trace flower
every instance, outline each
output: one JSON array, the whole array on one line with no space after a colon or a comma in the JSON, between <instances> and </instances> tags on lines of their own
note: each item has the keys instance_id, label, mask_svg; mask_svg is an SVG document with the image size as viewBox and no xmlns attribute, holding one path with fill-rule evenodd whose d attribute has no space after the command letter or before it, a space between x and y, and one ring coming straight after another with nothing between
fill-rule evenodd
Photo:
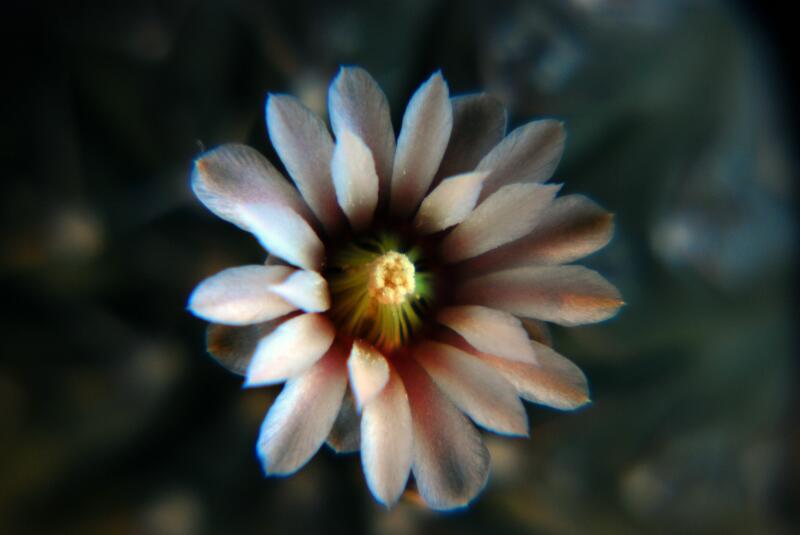
<instances>
[{"instance_id":1,"label":"flower","mask_svg":"<svg viewBox=\"0 0 800 535\"><path fill-rule=\"evenodd\" d=\"M610 241L613 218L585 196L569 195L556 199L560 185L546 185L563 152L564 126L555 120L534 120L506 134L506 111L498 101L485 93L452 98L441 74L437 72L413 94L396 140L386 97L371 76L361 68L342 68L330 87L328 104L334 140L324 122L289 95L269 95L266 110L269 137L295 186L254 149L232 143L197 157L190 182L197 196L213 213L253 234L270 254L266 264L230 268L201 282L190 298L189 310L212 323L208 331L208 351L230 369L244 375L246 388L286 382L262 425L257 450L266 474L290 474L302 467L326 441L336 452L360 451L366 481L375 499L388 506L398 501L412 472L420 495L433 509L446 510L465 506L483 489L489 474L489 455L474 424L501 434L527 436L529 423L520 398L566 411L588 403L588 388L582 371L543 342L543 320L567 326L596 322L612 317L622 304L618 291L595 271L568 263L594 252Z\"/></svg>"}]
</instances>

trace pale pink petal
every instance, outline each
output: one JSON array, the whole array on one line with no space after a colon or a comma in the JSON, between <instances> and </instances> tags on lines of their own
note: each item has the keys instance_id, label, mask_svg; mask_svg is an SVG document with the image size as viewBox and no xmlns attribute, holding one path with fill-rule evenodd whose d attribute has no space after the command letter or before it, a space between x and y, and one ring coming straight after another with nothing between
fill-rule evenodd
<instances>
[{"instance_id":1,"label":"pale pink petal","mask_svg":"<svg viewBox=\"0 0 800 535\"><path fill-rule=\"evenodd\" d=\"M334 186L338 203L349 220L354 230L362 231L369 227L377 207L379 190L378 179L373 158L367 145L358 137L347 129L341 129L337 134L337 142L331 165Z\"/></svg>"},{"instance_id":2,"label":"pale pink petal","mask_svg":"<svg viewBox=\"0 0 800 535\"><path fill-rule=\"evenodd\" d=\"M270 321L244 326L232 326L212 323L208 325L206 336L206 344L208 352L223 366L228 370L239 375L245 375L259 341L269 334L288 318L282 317Z\"/></svg>"},{"instance_id":3,"label":"pale pink petal","mask_svg":"<svg viewBox=\"0 0 800 535\"><path fill-rule=\"evenodd\" d=\"M437 313L436 320L457 332L471 344L479 350L513 360L531 363L535 363L535 357L527 334L520 320L511 314L502 311L475 305L460 306L444 308Z\"/></svg>"},{"instance_id":4,"label":"pale pink petal","mask_svg":"<svg viewBox=\"0 0 800 535\"><path fill-rule=\"evenodd\" d=\"M527 415L514 387L490 366L471 355L452 346L436 342L428 341L420 344L413 349L414 357L428 373L438 386L455 404L478 424L487 429L500 433L522 436L528 435Z\"/></svg>"},{"instance_id":5,"label":"pale pink petal","mask_svg":"<svg viewBox=\"0 0 800 535\"><path fill-rule=\"evenodd\" d=\"M388 201L395 148L395 136L391 121L389 105L385 95L373 78L364 69L357 67L342 67L339 73L330 86L328 98L328 106L332 128L338 140L343 130L348 130L364 141L369 148L375 163L375 167L379 180L380 199L384 202Z\"/></svg>"},{"instance_id":6,"label":"pale pink petal","mask_svg":"<svg viewBox=\"0 0 800 535\"><path fill-rule=\"evenodd\" d=\"M293 270L287 267L277 266L247 265L227 269L201 282L191 294L188 305L189 310L196 315L209 321L231 325L246 325L270 320L286 314L298 308L271 291L270 286L281 282L289 276Z\"/></svg>"},{"instance_id":7,"label":"pale pink petal","mask_svg":"<svg viewBox=\"0 0 800 535\"><path fill-rule=\"evenodd\" d=\"M392 370L386 385L379 394L365 404L361 421L361 461L367 483L372 493L378 501L387 506L394 505L405 488L413 456L413 430L408 399L403 383L396 371Z\"/></svg>"},{"instance_id":8,"label":"pale pink petal","mask_svg":"<svg viewBox=\"0 0 800 535\"><path fill-rule=\"evenodd\" d=\"M438 388L423 369L411 358L397 359L397 365L409 398L414 432L413 443L414 457L412 467L419 492L430 507L439 510L450 510L466 506L484 487L488 479L490 460L489 454L477 430L462 413Z\"/></svg>"},{"instance_id":9,"label":"pale pink petal","mask_svg":"<svg viewBox=\"0 0 800 535\"><path fill-rule=\"evenodd\" d=\"M415 210L429 189L446 149L452 126L452 107L450 103L448 86L438 71L416 91L408 105L398 140L393 169L391 188L391 211L398 217L408 216Z\"/></svg>"},{"instance_id":10,"label":"pale pink petal","mask_svg":"<svg viewBox=\"0 0 800 535\"><path fill-rule=\"evenodd\" d=\"M313 221L313 217L300 195L266 158L253 148L238 144L227 144L206 152L195 160L191 180L192 189L201 202L219 217L235 224L245 230L252 231L248 218L243 215L243 209L255 204L272 204L285 205L309 222Z\"/></svg>"},{"instance_id":11,"label":"pale pink petal","mask_svg":"<svg viewBox=\"0 0 800 535\"><path fill-rule=\"evenodd\" d=\"M465 220L473 210L477 201L486 172L473 172L451 177L444 180L430 193L424 199L414 221L415 229L422 234L428 234L444 230Z\"/></svg>"},{"instance_id":12,"label":"pale pink petal","mask_svg":"<svg viewBox=\"0 0 800 535\"><path fill-rule=\"evenodd\" d=\"M296 212L286 206L275 204L259 204L246 206L241 211L241 216L263 247L273 254L283 259L289 263L310 270L319 270L322 266L324 255L324 247L318 236L310 225Z\"/></svg>"},{"instance_id":13,"label":"pale pink petal","mask_svg":"<svg viewBox=\"0 0 800 535\"><path fill-rule=\"evenodd\" d=\"M470 215L449 234L442 243L442 254L445 261L456 262L470 258L515 240L529 233L535 226L545 209L551 203L561 186L557 185L525 184L511 184L501 188L475 208Z\"/></svg>"},{"instance_id":14,"label":"pale pink petal","mask_svg":"<svg viewBox=\"0 0 800 535\"><path fill-rule=\"evenodd\" d=\"M337 416L346 387L346 373L343 359L340 354L329 352L302 375L288 381L269 411L261 428L257 446L257 451L266 474L290 474L302 467L317 451L329 433Z\"/></svg>"},{"instance_id":15,"label":"pale pink petal","mask_svg":"<svg viewBox=\"0 0 800 535\"><path fill-rule=\"evenodd\" d=\"M531 233L521 239L497 248L467 261L460 267L465 272L476 274L532 264L561 264L571 262L586 256L605 246L611 239L613 232L613 216L595 203L582 195L568 195L556 199L545 211Z\"/></svg>"},{"instance_id":16,"label":"pale pink petal","mask_svg":"<svg viewBox=\"0 0 800 535\"><path fill-rule=\"evenodd\" d=\"M515 269L493 273L466 281L459 289L457 299L462 304L476 304L507 311L513 314L557 323L563 325L574 325L598 322L613 317L623 303L617 289L596 272L581 266L539 266Z\"/></svg>"},{"instance_id":17,"label":"pale pink petal","mask_svg":"<svg viewBox=\"0 0 800 535\"><path fill-rule=\"evenodd\" d=\"M297 270L281 282L270 287L271 291L297 307L307 312L324 312L330 308L330 298L326 280L318 273L313 271Z\"/></svg>"},{"instance_id":18,"label":"pale pink petal","mask_svg":"<svg viewBox=\"0 0 800 535\"><path fill-rule=\"evenodd\" d=\"M303 314L288 320L259 342L247 371L245 387L254 387L278 383L298 375L306 370L328 351L334 339L335 330L332 324L325 316L318 314Z\"/></svg>"},{"instance_id":19,"label":"pale pink petal","mask_svg":"<svg viewBox=\"0 0 800 535\"><path fill-rule=\"evenodd\" d=\"M351 387L353 391L358 408L360 409L379 393L385 386L389 378L389 366L385 357L376 349L367 342L360 340L355 340L352 346L350 354L347 362Z\"/></svg>"},{"instance_id":20,"label":"pale pink petal","mask_svg":"<svg viewBox=\"0 0 800 535\"><path fill-rule=\"evenodd\" d=\"M517 182L544 182L551 177L561 158L564 149L565 133L562 122L553 120L539 120L522 125L510 133L490 152L481 160L476 169L492 171L487 179L480 200L484 199L506 184Z\"/></svg>"},{"instance_id":21,"label":"pale pink petal","mask_svg":"<svg viewBox=\"0 0 800 535\"><path fill-rule=\"evenodd\" d=\"M348 392L343 399L341 407L330 433L326 441L329 447L334 450L337 454L344 454L356 452L360 449L360 416L355 406L354 396Z\"/></svg>"},{"instance_id":22,"label":"pale pink petal","mask_svg":"<svg viewBox=\"0 0 800 535\"><path fill-rule=\"evenodd\" d=\"M338 206L331 176L330 163L333 152L333 142L331 136L322 120L295 98L287 95L270 95L267 102L266 110L268 131L272 144L299 190L313 212L329 233L334 233L342 226L343 218Z\"/></svg>"},{"instance_id":23,"label":"pale pink petal","mask_svg":"<svg viewBox=\"0 0 800 535\"><path fill-rule=\"evenodd\" d=\"M437 175L438 179L474 170L482 158L496 145L500 142L505 134L507 123L507 113L501 102L491 95L483 93L460 96L451 98L453 113L453 126L448 145Z\"/></svg>"}]
</instances>

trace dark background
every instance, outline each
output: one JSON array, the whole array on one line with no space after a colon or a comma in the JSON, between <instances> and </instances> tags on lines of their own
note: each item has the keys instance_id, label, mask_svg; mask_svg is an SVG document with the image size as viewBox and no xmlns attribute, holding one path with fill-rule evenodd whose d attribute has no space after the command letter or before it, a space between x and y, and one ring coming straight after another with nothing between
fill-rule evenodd
<instances>
[{"instance_id":1,"label":"dark background","mask_svg":"<svg viewBox=\"0 0 800 535\"><path fill-rule=\"evenodd\" d=\"M797 303L795 260L796 107L791 18L775 9L722 1L621 0L334 2L307 0L280 3L187 1L167 2L7 3L0 25L4 42L3 173L0 273L4 310L0 389L0 533L204 533L343 532L398 533L792 533L800 526L800 397L796 391ZM291 479L264 479L253 450L258 426L278 389L248 390L204 353L204 323L184 311L187 296L198 281L226 267L260 261L264 255L254 239L205 212L187 188L191 161L204 147L244 140L278 161L266 138L262 112L267 91L292 93L323 114L327 85L340 64L361 64L375 76L390 97L396 129L408 96L433 71L441 67L453 94L487 89L507 103L513 126L541 116L562 117L568 128L567 151L555 178L567 193L584 192L616 214L617 232L611 245L586 261L620 287L628 304L614 320L595 326L555 330L555 347L583 368L591 383L594 405L572 415L529 405L531 440L487 437L494 465L488 489L467 512L438 516L406 498L388 514L369 497L357 456L337 458L327 447Z\"/></svg>"}]
</instances>

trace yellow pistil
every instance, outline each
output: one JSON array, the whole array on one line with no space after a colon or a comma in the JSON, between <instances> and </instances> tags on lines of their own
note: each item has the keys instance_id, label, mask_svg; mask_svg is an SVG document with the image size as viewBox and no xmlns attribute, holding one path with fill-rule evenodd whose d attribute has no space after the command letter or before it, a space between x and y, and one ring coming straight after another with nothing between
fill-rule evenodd
<instances>
[{"instance_id":1,"label":"yellow pistil","mask_svg":"<svg viewBox=\"0 0 800 535\"><path fill-rule=\"evenodd\" d=\"M391 251L379 257L371 263L368 287L369 296L382 304L389 305L396 305L404 302L409 294L413 294L416 288L415 277L415 269L413 263L404 255L395 251Z\"/></svg>"}]
</instances>

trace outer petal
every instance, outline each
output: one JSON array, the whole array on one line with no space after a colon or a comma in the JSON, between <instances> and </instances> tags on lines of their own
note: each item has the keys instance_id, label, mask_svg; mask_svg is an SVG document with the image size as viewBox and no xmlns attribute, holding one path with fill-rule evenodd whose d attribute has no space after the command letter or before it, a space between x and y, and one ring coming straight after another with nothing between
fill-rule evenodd
<instances>
[{"instance_id":1,"label":"outer petal","mask_svg":"<svg viewBox=\"0 0 800 535\"><path fill-rule=\"evenodd\" d=\"M270 95L267 102L266 110L268 131L272 143L290 175L313 212L331 234L336 232L344 221L337 204L330 171L330 163L333 152L333 142L326 126L319 118L295 98L287 95Z\"/></svg>"},{"instance_id":2,"label":"outer petal","mask_svg":"<svg viewBox=\"0 0 800 535\"><path fill-rule=\"evenodd\" d=\"M268 336L260 341L247 371L245 386L250 387L274 384L298 375L307 369L328 351L334 339L335 331L329 320L320 314L305 314L287 320Z\"/></svg>"},{"instance_id":3,"label":"outer petal","mask_svg":"<svg viewBox=\"0 0 800 535\"><path fill-rule=\"evenodd\" d=\"M298 308L270 290L271 286L286 279L292 272L291 268L280 266L249 265L227 269L201 282L190 296L188 307L195 315L212 322L234 325L245 325L267 321L289 313Z\"/></svg>"},{"instance_id":4,"label":"outer petal","mask_svg":"<svg viewBox=\"0 0 800 535\"><path fill-rule=\"evenodd\" d=\"M351 394L346 394L344 398L339 412L326 442L336 453L341 454L353 453L360 449L360 417L356 409L354 399Z\"/></svg>"},{"instance_id":5,"label":"outer petal","mask_svg":"<svg viewBox=\"0 0 800 535\"><path fill-rule=\"evenodd\" d=\"M366 229L372 221L378 203L379 187L379 180L376 174L375 163L368 147L361 139L347 129L340 129L337 135L337 142L331 165L334 185L338 202L351 224L354 230L359 231Z\"/></svg>"},{"instance_id":6,"label":"outer petal","mask_svg":"<svg viewBox=\"0 0 800 535\"><path fill-rule=\"evenodd\" d=\"M564 146L565 134L562 122L552 120L539 120L522 125L510 133L490 152L480 162L476 170L491 170L491 174L487 179L480 200L484 199L506 184L517 182L544 182L551 177L561 158Z\"/></svg>"},{"instance_id":7,"label":"outer petal","mask_svg":"<svg viewBox=\"0 0 800 535\"><path fill-rule=\"evenodd\" d=\"M378 501L387 506L394 505L405 488L413 458L413 432L409 402L403 383L396 371L392 370L385 388L375 397L365 404L361 422L361 458L363 469L369 488Z\"/></svg>"},{"instance_id":8,"label":"outer petal","mask_svg":"<svg viewBox=\"0 0 800 535\"><path fill-rule=\"evenodd\" d=\"M252 359L257 345L260 340L269 334L287 318L279 318L274 320L241 327L209 323L206 334L206 343L208 352L223 366L230 371L239 375L244 375Z\"/></svg>"},{"instance_id":9,"label":"outer petal","mask_svg":"<svg viewBox=\"0 0 800 535\"><path fill-rule=\"evenodd\" d=\"M415 229L422 234L428 234L440 231L460 223L469 216L476 204L483 181L488 174L485 172L474 172L455 176L445 179L424 199L414 221Z\"/></svg>"},{"instance_id":10,"label":"outer petal","mask_svg":"<svg viewBox=\"0 0 800 535\"><path fill-rule=\"evenodd\" d=\"M450 103L448 86L438 71L416 91L409 103L403 121L394 162L391 189L391 210L397 216L407 216L415 210L429 189L446 149L452 127L452 107Z\"/></svg>"},{"instance_id":11,"label":"outer petal","mask_svg":"<svg viewBox=\"0 0 800 535\"><path fill-rule=\"evenodd\" d=\"M355 340L347 362L351 386L359 409L365 405L383 389L389 379L389 366L387 360L379 351L369 344L361 340Z\"/></svg>"},{"instance_id":12,"label":"outer petal","mask_svg":"<svg viewBox=\"0 0 800 535\"><path fill-rule=\"evenodd\" d=\"M490 430L500 433L527 437L528 431L527 415L513 385L496 372L491 366L452 346L435 342L425 342L414 348L414 357L455 404L478 424Z\"/></svg>"},{"instance_id":13,"label":"outer petal","mask_svg":"<svg viewBox=\"0 0 800 535\"><path fill-rule=\"evenodd\" d=\"M311 226L296 212L285 206L274 204L260 204L247 207L240 212L243 219L265 249L288 262L305 269L314 270L319 270L322 265L324 254L324 246Z\"/></svg>"},{"instance_id":14,"label":"outer petal","mask_svg":"<svg viewBox=\"0 0 800 535\"><path fill-rule=\"evenodd\" d=\"M276 400L263 423L257 445L257 451L266 474L290 474L302 467L317 451L330 431L339 410L346 387L346 373L341 355L330 352L303 374L289 381Z\"/></svg>"},{"instance_id":15,"label":"outer petal","mask_svg":"<svg viewBox=\"0 0 800 535\"><path fill-rule=\"evenodd\" d=\"M396 362L408 394L414 432L414 457L412 468L420 494L431 508L441 510L449 510L466 506L484 487L488 478L490 457L478 431L436 386L427 374L412 358L401 358Z\"/></svg>"},{"instance_id":16,"label":"outer petal","mask_svg":"<svg viewBox=\"0 0 800 535\"><path fill-rule=\"evenodd\" d=\"M196 159L191 178L191 186L197 197L216 215L235 224L245 230L251 230L249 217L253 214L242 214L250 205L275 204L287 206L308 221L312 220L309 210L298 193L282 175L256 150L244 145L236 144L228 144L206 152Z\"/></svg>"},{"instance_id":17,"label":"outer petal","mask_svg":"<svg viewBox=\"0 0 800 535\"><path fill-rule=\"evenodd\" d=\"M451 98L453 113L453 127L448 145L437 175L437 179L474 170L482 158L496 145L500 142L505 134L507 123L507 113L501 102L491 95L482 93Z\"/></svg>"},{"instance_id":18,"label":"outer petal","mask_svg":"<svg viewBox=\"0 0 800 535\"><path fill-rule=\"evenodd\" d=\"M442 246L443 258L451 263L476 256L517 239L529 233L535 226L547 206L551 203L561 186L557 185L523 184L512 184L503 187L483 202L459 225L444 239Z\"/></svg>"},{"instance_id":19,"label":"outer petal","mask_svg":"<svg viewBox=\"0 0 800 535\"><path fill-rule=\"evenodd\" d=\"M322 312L328 310L330 306L330 298L326 281L318 272L298 270L287 277L284 281L271 286L271 291L297 307L307 312Z\"/></svg>"},{"instance_id":20,"label":"outer petal","mask_svg":"<svg viewBox=\"0 0 800 535\"><path fill-rule=\"evenodd\" d=\"M517 315L568 325L576 325L601 321L614 316L623 303L617 289L596 272L581 266L539 266L501 271L466 281L458 291L457 299L463 304L476 304L504 310Z\"/></svg>"},{"instance_id":21,"label":"outer petal","mask_svg":"<svg viewBox=\"0 0 800 535\"><path fill-rule=\"evenodd\" d=\"M439 311L436 317L437 321L457 332L476 348L482 351L520 362L536 363L536 359L527 334L520 320L506 312L480 306L462 306L445 308Z\"/></svg>"},{"instance_id":22,"label":"outer petal","mask_svg":"<svg viewBox=\"0 0 800 535\"><path fill-rule=\"evenodd\" d=\"M328 98L328 106L332 128L337 138L341 135L342 130L349 130L365 142L369 148L374 160L379 182L380 197L382 201L388 200L395 148L395 139L388 102L385 95L373 78L364 69L357 67L343 67L331 85Z\"/></svg>"},{"instance_id":23,"label":"outer petal","mask_svg":"<svg viewBox=\"0 0 800 535\"><path fill-rule=\"evenodd\" d=\"M462 267L465 273L483 273L532 264L563 264L582 258L604 247L611 239L613 232L613 215L607 212L595 203L582 195L568 195L554 200L552 204L547 208L531 233L520 240L507 244L468 261Z\"/></svg>"}]
</instances>

